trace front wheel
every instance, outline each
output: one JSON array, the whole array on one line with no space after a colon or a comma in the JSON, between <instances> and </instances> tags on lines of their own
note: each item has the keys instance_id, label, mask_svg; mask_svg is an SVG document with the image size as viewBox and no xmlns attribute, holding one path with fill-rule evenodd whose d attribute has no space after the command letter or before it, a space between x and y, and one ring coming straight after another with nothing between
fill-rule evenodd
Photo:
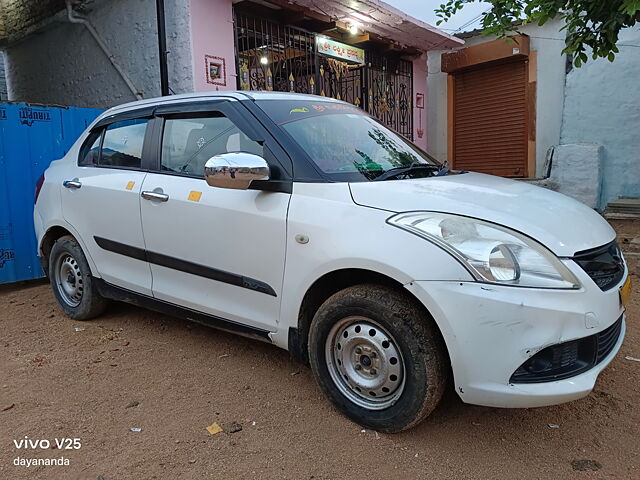
<instances>
[{"instance_id":1,"label":"front wheel","mask_svg":"<svg viewBox=\"0 0 640 480\"><path fill-rule=\"evenodd\" d=\"M95 317L102 313L106 307L107 301L98 292L87 261L78 242L72 236L63 236L54 243L49 256L49 273L50 281L54 295L65 314L76 320L87 320Z\"/></svg>"},{"instance_id":2,"label":"front wheel","mask_svg":"<svg viewBox=\"0 0 640 480\"><path fill-rule=\"evenodd\" d=\"M389 433L408 429L429 415L439 402L445 388L447 372L446 355L436 325L430 317L408 294L377 285L358 285L338 292L325 301L314 317L311 327L309 341L310 362L315 377L325 394L342 413L363 426Z\"/></svg>"}]
</instances>

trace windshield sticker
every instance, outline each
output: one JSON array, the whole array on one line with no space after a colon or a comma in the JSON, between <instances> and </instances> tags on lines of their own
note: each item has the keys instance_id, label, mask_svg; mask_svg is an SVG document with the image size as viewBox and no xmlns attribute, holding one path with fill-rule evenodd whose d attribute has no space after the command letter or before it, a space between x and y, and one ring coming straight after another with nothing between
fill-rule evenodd
<instances>
[{"instance_id":1,"label":"windshield sticker","mask_svg":"<svg viewBox=\"0 0 640 480\"><path fill-rule=\"evenodd\" d=\"M342 102L328 101L319 100L309 102L301 101L283 102L270 100L257 102L267 112L278 125L282 125L287 123L300 121L313 117L331 115L342 115L346 114L362 116L368 116L367 112L355 105Z\"/></svg>"},{"instance_id":2,"label":"windshield sticker","mask_svg":"<svg viewBox=\"0 0 640 480\"><path fill-rule=\"evenodd\" d=\"M339 104L327 104L319 105L315 104L311 106L315 110L319 112L323 112L328 110L331 111L344 111L357 112L362 113L362 110L357 107L351 105Z\"/></svg>"}]
</instances>

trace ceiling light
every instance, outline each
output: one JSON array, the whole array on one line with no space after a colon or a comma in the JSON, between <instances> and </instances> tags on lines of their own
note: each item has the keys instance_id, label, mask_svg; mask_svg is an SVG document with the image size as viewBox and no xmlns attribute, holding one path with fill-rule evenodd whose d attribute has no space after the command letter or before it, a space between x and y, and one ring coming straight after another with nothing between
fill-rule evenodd
<instances>
[{"instance_id":1,"label":"ceiling light","mask_svg":"<svg viewBox=\"0 0 640 480\"><path fill-rule=\"evenodd\" d=\"M266 56L262 56L260 59L260 63L263 65L267 65L268 63L268 58Z\"/></svg>"}]
</instances>

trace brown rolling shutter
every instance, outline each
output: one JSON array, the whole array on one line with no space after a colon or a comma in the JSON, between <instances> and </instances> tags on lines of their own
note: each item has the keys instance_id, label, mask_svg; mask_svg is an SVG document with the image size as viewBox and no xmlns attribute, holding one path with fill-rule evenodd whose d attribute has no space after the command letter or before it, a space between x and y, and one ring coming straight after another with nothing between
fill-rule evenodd
<instances>
[{"instance_id":1,"label":"brown rolling shutter","mask_svg":"<svg viewBox=\"0 0 640 480\"><path fill-rule=\"evenodd\" d=\"M454 73L453 122L453 162L455 168L509 177L523 177L527 175L527 149L528 145L527 110L527 65L525 61L520 60L501 64L485 65Z\"/></svg>"}]
</instances>

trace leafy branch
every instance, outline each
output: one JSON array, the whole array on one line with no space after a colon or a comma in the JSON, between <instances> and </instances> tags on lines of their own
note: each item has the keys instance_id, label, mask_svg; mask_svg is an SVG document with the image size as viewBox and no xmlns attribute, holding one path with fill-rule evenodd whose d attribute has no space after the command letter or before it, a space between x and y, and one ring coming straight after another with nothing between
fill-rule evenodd
<instances>
[{"instance_id":1,"label":"leafy branch","mask_svg":"<svg viewBox=\"0 0 640 480\"><path fill-rule=\"evenodd\" d=\"M495 35L500 38L508 38L520 32L520 26L532 23L542 26L551 19L558 17L563 18L565 25L561 28L567 30L563 53L572 54L575 66L579 67L589 59L588 54L595 60L600 57L614 61L618 50L619 32L624 28L633 26L640 21L640 0L487 0L491 7L481 15L485 35ZM449 0L434 11L438 17L437 26L446 21L468 4L480 0Z\"/></svg>"}]
</instances>

